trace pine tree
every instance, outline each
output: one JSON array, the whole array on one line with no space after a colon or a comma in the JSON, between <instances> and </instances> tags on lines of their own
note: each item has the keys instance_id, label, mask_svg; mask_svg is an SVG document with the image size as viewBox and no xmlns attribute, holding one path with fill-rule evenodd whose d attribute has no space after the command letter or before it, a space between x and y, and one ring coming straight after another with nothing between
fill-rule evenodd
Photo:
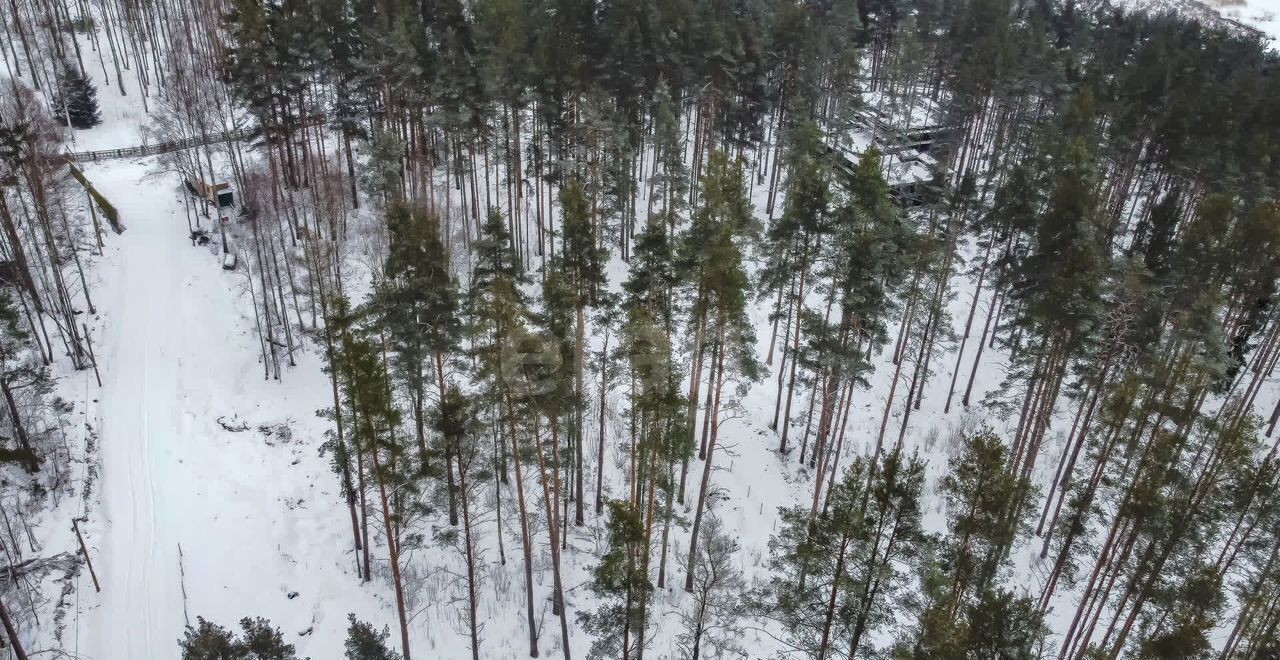
<instances>
[{"instance_id":1,"label":"pine tree","mask_svg":"<svg viewBox=\"0 0 1280 660\"><path fill-rule=\"evenodd\" d=\"M947 531L922 565L922 579L926 601L916 630L895 653L904 658L969 657L1035 658L1044 636L1042 614L1030 600L1009 594L1003 587L1010 550L1026 525L1024 502L1033 495L1028 480L1009 474L1008 452L1001 439L987 428L963 436L960 454L953 461L941 485L947 501Z\"/></svg>"},{"instance_id":2,"label":"pine tree","mask_svg":"<svg viewBox=\"0 0 1280 660\"><path fill-rule=\"evenodd\" d=\"M1204 566L1195 571L1169 594L1168 610L1162 617L1165 626L1146 630L1137 643L1137 652L1140 657L1164 660L1192 660L1210 656L1213 648L1209 635L1219 622L1218 618L1225 603L1221 587L1221 578L1212 567Z\"/></svg>"},{"instance_id":3,"label":"pine tree","mask_svg":"<svg viewBox=\"0 0 1280 660\"><path fill-rule=\"evenodd\" d=\"M578 299L568 271L561 267L554 267L545 274L543 284L543 311L533 316L543 331L543 336L527 338L535 351L542 353L541 357L526 361L519 368L520 376L533 386L525 388L523 396L529 405L528 412L533 416L534 444L548 525L554 582L553 613L559 615L565 656L569 656L568 625L561 571L561 551L568 541L560 536L568 534L569 503L575 480L581 486L581 473L574 470L575 465L581 470L580 456L577 461L574 445L580 443L580 400L578 371L562 368L566 364L579 364L576 340L570 338L570 328L574 326L575 309ZM550 428L550 458L539 433L539 421L545 417ZM562 440L569 440L561 452Z\"/></svg>"},{"instance_id":4,"label":"pine tree","mask_svg":"<svg viewBox=\"0 0 1280 660\"><path fill-rule=\"evenodd\" d=\"M917 602L908 589L911 582L911 567L927 546L921 520L920 499L924 481L924 463L916 457L905 459L897 452L886 455L875 465L862 458L855 460L838 483L833 483L827 506L815 519L804 506L783 511L784 529L770 541L770 566L775 574L761 592L758 606L786 629L789 643L814 658L861 657L879 652L870 644L884 629L893 627L899 615L912 610Z\"/></svg>"},{"instance_id":5,"label":"pine tree","mask_svg":"<svg viewBox=\"0 0 1280 660\"><path fill-rule=\"evenodd\" d=\"M663 588L666 583L670 533L676 491L683 488L683 479L676 481L676 464L686 464L694 449L694 440L688 418L689 402L680 394L679 377L673 362L673 338L676 309L675 293L677 280L667 225L660 216L653 216L636 241L618 317L620 341L614 359L622 358L626 371L630 402L628 492L629 499L643 514L647 547L653 547L654 525L660 525L657 588ZM649 552L644 557L644 570L647 575L653 559Z\"/></svg>"},{"instance_id":6,"label":"pine tree","mask_svg":"<svg viewBox=\"0 0 1280 660\"><path fill-rule=\"evenodd\" d=\"M779 372L775 409L781 411L784 375L788 380L785 412L783 416L779 452L785 454L790 433L791 411L798 363L807 357L800 354L803 325L798 320L806 315L804 303L814 287L810 278L821 247L833 229L830 209L833 197L828 179L829 165L822 156L824 148L816 121L797 121L788 133L788 148L786 153L787 189L785 208L769 229L767 239L786 248L769 252L761 275L763 294L777 293L779 302L785 300L786 313L777 305L771 318L775 337L779 321L785 316L788 320L783 341L782 362ZM776 412L773 427L777 430L779 416ZM772 360L772 342L766 362Z\"/></svg>"},{"instance_id":7,"label":"pine tree","mask_svg":"<svg viewBox=\"0 0 1280 660\"><path fill-rule=\"evenodd\" d=\"M667 229L659 217L655 216L638 236L628 272L628 279L622 283L623 295L621 306L624 312L633 317L644 318L652 326L649 328L670 338L676 313L674 294L678 279L675 268L673 248Z\"/></svg>"},{"instance_id":8,"label":"pine tree","mask_svg":"<svg viewBox=\"0 0 1280 660\"><path fill-rule=\"evenodd\" d=\"M815 386L815 393L822 392L818 433L811 463L819 466L810 510L816 512L825 472L823 456L834 452L836 403L842 390L865 384L865 376L871 369L868 349L886 343L888 317L896 306L893 294L901 287L902 274L908 271L909 258L922 252L912 235L910 224L890 203L887 184L881 172L882 161L879 151L873 148L863 153L847 183L847 198L833 213L835 230L824 254L822 276L826 283L827 308L839 310L838 320L829 324L827 317L810 319L812 352L822 368L819 373L823 380ZM895 369L885 410L886 417L899 379ZM872 458L879 457L883 449L884 418Z\"/></svg>"},{"instance_id":9,"label":"pine tree","mask_svg":"<svg viewBox=\"0 0 1280 660\"><path fill-rule=\"evenodd\" d=\"M655 91L654 118L654 143L660 168L654 168L650 181L649 202L649 213L653 215L655 200L661 200L661 207L657 210L659 217L667 219L673 231L678 212L687 196L689 185L689 175L685 160L685 145L680 128L680 122L672 91L665 82Z\"/></svg>"},{"instance_id":10,"label":"pine tree","mask_svg":"<svg viewBox=\"0 0 1280 660\"><path fill-rule=\"evenodd\" d=\"M482 466L486 464L481 447L479 418L473 400L452 386L443 394L431 425L443 440L441 451L449 457L449 469L457 468L457 500L461 503L462 517L462 552L466 567L468 614L467 618L473 659L480 660L480 645L478 613L478 579L479 559L474 536L473 507L477 502L476 484L481 483L490 476ZM451 474L447 481L451 502L454 498L453 478ZM449 534L445 540L457 535Z\"/></svg>"},{"instance_id":11,"label":"pine tree","mask_svg":"<svg viewBox=\"0 0 1280 660\"><path fill-rule=\"evenodd\" d=\"M267 154L272 163L273 185L279 185L282 179L293 187L299 187L305 177L303 160L308 159L306 147L298 142L298 129L303 125L304 97L316 63L325 59L320 51L322 45L331 35L322 38L313 32L312 11L296 3L265 3L258 0L238 0L229 4L231 11L226 17L231 40L220 56L224 58L222 69L232 98L248 109L257 121L258 130L269 147Z\"/></svg>"},{"instance_id":12,"label":"pine tree","mask_svg":"<svg viewBox=\"0 0 1280 660\"><path fill-rule=\"evenodd\" d=\"M240 660L246 656L234 633L201 617L197 617L197 626L187 628L183 639L179 640L183 660Z\"/></svg>"},{"instance_id":13,"label":"pine tree","mask_svg":"<svg viewBox=\"0 0 1280 660\"><path fill-rule=\"evenodd\" d=\"M1085 130L1072 128L1072 116L1078 113L1092 121L1090 95L1084 94L1072 104L1063 129L1066 136L1053 155L1054 169L1050 197L1035 226L1031 253L1017 266L1017 278L1009 295L1018 327L1035 339L1015 352L1015 360L1022 367L1014 372L1026 380L1017 430L1012 442L1011 461L1017 474L1028 477L1035 463L1072 358L1093 341L1101 324L1099 304L1107 276L1106 240L1098 222L1093 157L1089 142L1073 134Z\"/></svg>"},{"instance_id":14,"label":"pine tree","mask_svg":"<svg viewBox=\"0 0 1280 660\"><path fill-rule=\"evenodd\" d=\"M866 469L857 464L849 469L841 497L833 496L832 506L857 506L855 515L865 516L864 538L856 538L848 571L852 583L846 595L847 603L844 607L851 613L852 621L848 643L848 656L857 657L863 649L872 648L870 640L885 628L894 624L900 612L911 609L914 600L909 590L911 565L920 557L926 544L922 522L921 501L925 464L917 457L904 458L896 452L887 456L866 475L869 484L858 503L846 498L854 493L847 481L861 478Z\"/></svg>"},{"instance_id":15,"label":"pine tree","mask_svg":"<svg viewBox=\"0 0 1280 660\"><path fill-rule=\"evenodd\" d=\"M400 655L386 645L389 632L385 627L382 631L378 631L370 624L357 620L354 614L348 614L349 623L347 639L344 644L345 651L344 660L400 660Z\"/></svg>"},{"instance_id":16,"label":"pine tree","mask_svg":"<svg viewBox=\"0 0 1280 660\"><path fill-rule=\"evenodd\" d=\"M196 627L187 627L184 637L179 642L183 660L299 660L293 645L285 643L279 630L272 627L265 618L245 618L240 621L240 636L199 616Z\"/></svg>"},{"instance_id":17,"label":"pine tree","mask_svg":"<svg viewBox=\"0 0 1280 660\"><path fill-rule=\"evenodd\" d=\"M383 276L370 303L371 311L387 332L388 345L395 353L393 373L408 395L418 449L420 469L427 470L429 465L426 437L426 407L429 388L443 398L446 387L445 364L457 346L461 333L457 284L450 273L449 254L441 239L438 219L422 209L412 209L394 202L386 210L390 244ZM450 524L457 524L457 508L450 489ZM452 479L452 457L445 453L447 478Z\"/></svg>"},{"instance_id":18,"label":"pine tree","mask_svg":"<svg viewBox=\"0 0 1280 660\"><path fill-rule=\"evenodd\" d=\"M711 362L708 377L708 402L699 455L705 462L695 510L687 559L685 589L692 589L700 525L705 510L718 438L721 411L734 403L722 397L726 380L751 382L759 378L760 368L755 355L754 329L747 318L745 308L750 284L743 265L745 244L756 234L756 223L748 202L740 165L721 153L711 155L702 184L702 202L685 238L685 261L692 264L696 294L691 315L700 333L710 339ZM696 405L696 389L691 392L690 406ZM695 368L695 384L700 375ZM701 351L696 341L694 351Z\"/></svg>"},{"instance_id":19,"label":"pine tree","mask_svg":"<svg viewBox=\"0 0 1280 660\"><path fill-rule=\"evenodd\" d=\"M540 362L546 350L538 345L536 353L526 354L528 309L520 287L523 277L505 222L496 208L492 207L473 244L474 256L473 268L466 299L471 351L478 361L477 379L482 385L486 404L496 411L494 421L504 439L501 455L509 459L514 469L524 565L526 609L531 658L538 655L538 634L534 607L532 543L525 492L524 469L525 452L521 450L524 420L531 420L528 397L544 389L544 383L524 372L525 361ZM505 478L505 460L500 456L500 469Z\"/></svg>"},{"instance_id":20,"label":"pine tree","mask_svg":"<svg viewBox=\"0 0 1280 660\"><path fill-rule=\"evenodd\" d=\"M786 635L787 644L807 657L817 659L827 658L851 629L849 613L842 605L849 590L855 588L848 573L849 564L870 549L860 544L869 540L868 521L859 511L866 483L866 463L860 460L851 466L833 494L831 509L814 520L805 506L781 510L781 530L770 539L770 578L755 601L762 615L777 621Z\"/></svg>"},{"instance_id":21,"label":"pine tree","mask_svg":"<svg viewBox=\"0 0 1280 660\"><path fill-rule=\"evenodd\" d=\"M1038 660L1045 657L1044 643L1048 632L1043 620L1043 613L1039 611L1034 600L1005 589L989 590L981 594L977 602L966 606L964 656L970 658L999 658L1003 660Z\"/></svg>"},{"instance_id":22,"label":"pine tree","mask_svg":"<svg viewBox=\"0 0 1280 660\"><path fill-rule=\"evenodd\" d=\"M593 572L591 591L604 601L597 611L579 613L579 619L584 628L596 636L588 656L594 660L631 659L640 653L638 647L645 643L641 612L644 604L651 598L652 586L642 569L642 557L646 552L644 524L639 512L629 502L614 500L609 503L608 549Z\"/></svg>"},{"instance_id":23,"label":"pine tree","mask_svg":"<svg viewBox=\"0 0 1280 660\"><path fill-rule=\"evenodd\" d=\"M266 619L260 617L253 619L246 618L241 620L242 637L241 642L247 654L248 660L297 660L294 645L285 643L282 635L278 628L273 628Z\"/></svg>"},{"instance_id":24,"label":"pine tree","mask_svg":"<svg viewBox=\"0 0 1280 660\"><path fill-rule=\"evenodd\" d=\"M585 369L586 307L596 302L605 281L603 266L607 255L598 243L582 182L573 177L561 190L560 199L562 210L562 249L550 267L560 272L570 296L569 301L575 312L572 364L574 376L570 423L572 442L572 457L575 467L574 489L575 511L575 524L583 525L584 504L583 441L584 437L583 418L586 397L583 382Z\"/></svg>"},{"instance_id":25,"label":"pine tree","mask_svg":"<svg viewBox=\"0 0 1280 660\"><path fill-rule=\"evenodd\" d=\"M325 365L323 370L329 377L334 406L317 412L320 417L333 420L335 427L325 430L325 439L319 447L319 454L330 456L330 467L338 477L341 495L347 503L352 526L355 550L360 553L356 563L361 580L371 580L371 563L368 539L368 512L365 505L366 491L364 479L363 456L349 429L352 419L353 411L344 395L349 377L349 369L340 346L341 339L354 323L347 300L341 296L331 301L326 295L320 298L324 315Z\"/></svg>"},{"instance_id":26,"label":"pine tree","mask_svg":"<svg viewBox=\"0 0 1280 660\"><path fill-rule=\"evenodd\" d=\"M670 428L679 421L674 415L685 414L667 405L676 387L671 344L674 327L673 291L676 283L666 225L658 218L653 217L637 239L618 313L614 313L620 337L619 344L607 359L622 359L629 386L631 459L628 482L630 498L638 506L645 506L645 515L650 521L656 513L642 502L647 492L663 483L666 465L662 461L668 454L665 442ZM604 445L603 405L601 406L601 450ZM602 454L599 467L604 466ZM665 560L665 544L662 555Z\"/></svg>"},{"instance_id":27,"label":"pine tree","mask_svg":"<svg viewBox=\"0 0 1280 660\"><path fill-rule=\"evenodd\" d=\"M401 416L392 398L392 388L381 352L364 328L356 327L347 319L341 320L333 360L341 370L344 401L353 422L351 434L361 472L372 478L375 486L390 563L401 636L401 653L409 660L409 616L402 567L403 550L401 529L414 515L423 513L419 473L411 468L405 453L406 447L399 431ZM346 303L340 299L336 307L339 317L344 316Z\"/></svg>"}]
</instances>

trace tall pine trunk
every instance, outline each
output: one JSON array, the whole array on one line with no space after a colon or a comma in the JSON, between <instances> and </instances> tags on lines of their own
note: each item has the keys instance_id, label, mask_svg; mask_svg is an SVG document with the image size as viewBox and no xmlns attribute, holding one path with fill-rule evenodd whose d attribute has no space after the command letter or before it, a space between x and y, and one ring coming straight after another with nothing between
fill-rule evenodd
<instances>
[{"instance_id":1,"label":"tall pine trunk","mask_svg":"<svg viewBox=\"0 0 1280 660\"><path fill-rule=\"evenodd\" d=\"M692 592L697 555L697 545L714 463L714 452L718 437L719 423L719 411L724 372L724 357L722 348L725 337L725 328L727 321L722 312L717 320L716 351L716 359L712 366L713 374L714 401L707 413L711 420L711 431L708 443L702 478L691 531L690 546L687 558L685 589Z\"/></svg>"}]
</instances>

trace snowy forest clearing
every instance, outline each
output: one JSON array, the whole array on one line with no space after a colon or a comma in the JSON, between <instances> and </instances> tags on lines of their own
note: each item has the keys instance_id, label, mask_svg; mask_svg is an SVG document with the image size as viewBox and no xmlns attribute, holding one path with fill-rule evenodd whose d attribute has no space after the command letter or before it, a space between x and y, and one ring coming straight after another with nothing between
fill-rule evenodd
<instances>
[{"instance_id":1,"label":"snowy forest clearing","mask_svg":"<svg viewBox=\"0 0 1280 660\"><path fill-rule=\"evenodd\" d=\"M324 541L314 519L331 515L336 501L324 480L308 477L306 467L323 470L313 446L279 433L292 430L292 416L322 407L325 389L305 387L324 380L313 361L298 371L311 374L286 389L261 379L251 339L251 323L238 303L234 277L217 269L216 254L188 245L181 201L174 186L143 179L153 164L145 162L88 166L88 174L131 222L99 266L105 308L100 330L104 370L100 430L102 508L88 532L104 586L99 603L82 599L81 636L85 658L163 657L175 653L176 635L197 614L230 619L246 597L272 618L301 631L313 625L316 612L304 605L329 599L323 581L303 579L318 567L335 568L342 558L314 552L335 547ZM218 422L228 418L244 425L240 432L229 432ZM293 603L285 596L296 589L306 592L306 599ZM359 606L358 594L342 594L342 600Z\"/></svg>"},{"instance_id":2,"label":"snowy forest clearing","mask_svg":"<svg viewBox=\"0 0 1280 660\"><path fill-rule=\"evenodd\" d=\"M396 9L332 0L319 5L221 0L65 3L27 0L8 15L0 131L5 295L0 297L0 458L6 652L109 659L234 657L369 660L487 657L696 658L1130 658L1255 660L1280 654L1280 499L1275 368L1280 359L1280 205L1276 201L1275 56L1235 30L1214 32L1182 18L987 0L840 5L717 1L564 5L483 0ZM207 145L153 157L84 164L86 178L122 215L125 233L95 232L93 208L65 172L64 153L165 141ZM179 182L233 187L235 209L208 209Z\"/></svg>"}]
</instances>

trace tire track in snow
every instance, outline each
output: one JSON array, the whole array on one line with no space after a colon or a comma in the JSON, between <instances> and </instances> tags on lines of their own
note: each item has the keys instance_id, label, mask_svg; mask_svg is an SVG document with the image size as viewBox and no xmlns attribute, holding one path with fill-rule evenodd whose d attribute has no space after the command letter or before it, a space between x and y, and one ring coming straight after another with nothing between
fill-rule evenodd
<instances>
[{"instance_id":1,"label":"tire track in snow","mask_svg":"<svg viewBox=\"0 0 1280 660\"><path fill-rule=\"evenodd\" d=\"M137 170L122 168L103 171L100 185L131 220L130 231L115 239L115 250L102 274L105 287L109 291L100 338L102 367L111 374L105 380L100 404L102 532L96 564L101 564L103 588L96 607L82 621L88 643L85 656L92 660L165 660L176 657L183 624L176 561L175 531L161 498L175 496L166 480L165 447L177 439L165 412L178 405L174 369L164 363L179 335L184 319L176 313L182 292L174 272L173 251L182 246L167 195L144 194Z\"/></svg>"},{"instance_id":2,"label":"tire track in snow","mask_svg":"<svg viewBox=\"0 0 1280 660\"><path fill-rule=\"evenodd\" d=\"M80 592L90 605L80 616L83 660L176 660L187 613L233 628L242 616L263 616L290 635L301 655L329 659L345 638L345 612L354 612L364 620L380 620L394 613L387 601L352 577L345 507L336 495L328 461L315 452L324 424L315 422L315 411L332 403L329 385L314 358L285 384L263 378L249 295L241 290L243 273L224 274L215 255L189 246L181 194L166 176L154 176L154 161L86 165L88 177L121 211L130 230L112 239L97 269L102 316L95 333L104 382L99 408L101 479L92 543L104 590L100 597ZM229 433L216 422L225 413L253 423L297 422L293 441L268 440L259 432ZM178 544L184 549L185 587L178 565Z\"/></svg>"}]
</instances>

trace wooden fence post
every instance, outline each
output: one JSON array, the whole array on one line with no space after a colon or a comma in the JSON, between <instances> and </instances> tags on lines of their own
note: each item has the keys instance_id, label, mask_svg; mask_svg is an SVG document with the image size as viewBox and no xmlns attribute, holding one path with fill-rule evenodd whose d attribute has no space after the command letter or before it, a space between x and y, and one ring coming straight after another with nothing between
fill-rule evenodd
<instances>
[{"instance_id":1,"label":"wooden fence post","mask_svg":"<svg viewBox=\"0 0 1280 660\"><path fill-rule=\"evenodd\" d=\"M88 206L91 212L92 219L95 230L95 234L99 251L98 255L102 255L102 251L104 248L104 244L102 238L101 226L97 216L96 207L91 195L86 189L86 194L88 201Z\"/></svg>"},{"instance_id":2,"label":"wooden fence post","mask_svg":"<svg viewBox=\"0 0 1280 660\"><path fill-rule=\"evenodd\" d=\"M93 350L91 338L86 324L82 322L82 327L91 359L91 363L93 367L98 386L101 388L102 384L98 367L96 363L96 358Z\"/></svg>"},{"instance_id":3,"label":"wooden fence post","mask_svg":"<svg viewBox=\"0 0 1280 660\"><path fill-rule=\"evenodd\" d=\"M73 529L78 539L81 550L91 575L92 580L94 584L96 592L101 592L101 587L95 572L83 537L79 529L77 520L73 518Z\"/></svg>"}]
</instances>

